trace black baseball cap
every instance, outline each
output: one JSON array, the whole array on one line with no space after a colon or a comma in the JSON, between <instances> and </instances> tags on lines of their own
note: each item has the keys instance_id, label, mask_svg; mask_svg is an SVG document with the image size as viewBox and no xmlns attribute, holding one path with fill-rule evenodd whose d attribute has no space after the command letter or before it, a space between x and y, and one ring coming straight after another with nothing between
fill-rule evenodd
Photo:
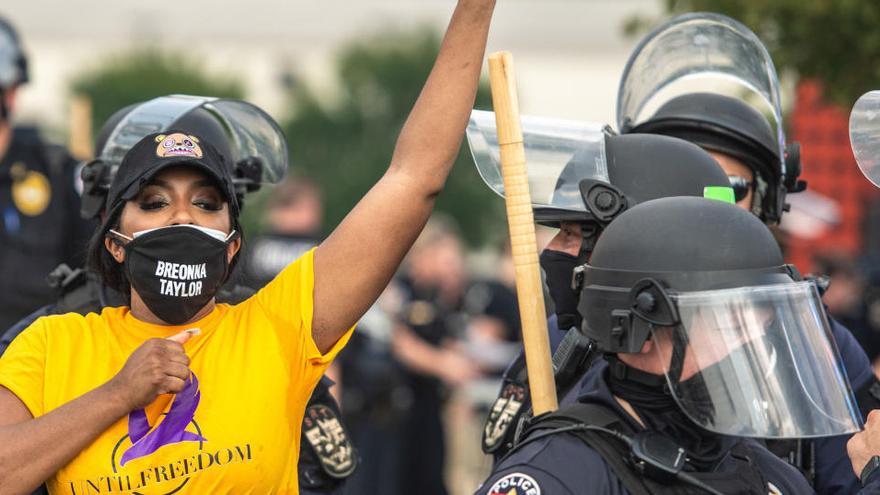
<instances>
[{"instance_id":1,"label":"black baseball cap","mask_svg":"<svg viewBox=\"0 0 880 495\"><path fill-rule=\"evenodd\" d=\"M178 130L170 130L165 132L150 134L139 141L125 154L112 182L107 196L106 211L112 216L128 201L134 198L157 173L169 167L183 165L192 167L202 171L217 183L219 189L229 203L233 218L237 220L240 210L236 199L234 187L227 160L212 144L193 134Z\"/></svg>"}]
</instances>

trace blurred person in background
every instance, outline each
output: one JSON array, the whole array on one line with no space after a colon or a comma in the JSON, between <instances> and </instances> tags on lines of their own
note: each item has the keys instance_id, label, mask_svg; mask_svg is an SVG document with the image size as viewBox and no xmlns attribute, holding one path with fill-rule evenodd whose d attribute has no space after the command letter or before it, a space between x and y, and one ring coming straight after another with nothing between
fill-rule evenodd
<instances>
[{"instance_id":1,"label":"blurred person in background","mask_svg":"<svg viewBox=\"0 0 880 495\"><path fill-rule=\"evenodd\" d=\"M97 224L79 217L81 187L77 173L77 163L64 148L46 143L36 128L15 126L12 120L20 87L29 81L28 64L20 39L11 24L0 17L0 211L0 316L0 329L5 329L37 308L53 301L56 295L45 279L60 262L77 267L84 263L88 239Z\"/></svg>"},{"instance_id":2,"label":"blurred person in background","mask_svg":"<svg viewBox=\"0 0 880 495\"><path fill-rule=\"evenodd\" d=\"M463 343L465 351L480 367L483 372L497 385L504 370L516 356L521 348L519 311L513 276L513 265L509 242L505 242L500 253L495 278L482 278L469 283L463 299L463 310L467 318L466 330ZM494 388L487 399L490 404L494 398L495 392Z\"/></svg>"},{"instance_id":3,"label":"blurred person in background","mask_svg":"<svg viewBox=\"0 0 880 495\"><path fill-rule=\"evenodd\" d=\"M427 494L445 495L447 491L443 476L446 459L446 446L442 415L451 387L463 385L478 377L481 371L464 351L461 341L466 322L463 312L463 300L467 286L462 242L456 226L449 218L435 215L413 246L405 261L403 275L397 278L395 290L400 294L400 311L393 317L392 344L393 353L403 368L403 376L411 393L411 405L401 425L400 461L400 487L405 490L416 487Z\"/></svg>"},{"instance_id":4,"label":"blurred person in background","mask_svg":"<svg viewBox=\"0 0 880 495\"><path fill-rule=\"evenodd\" d=\"M509 357L493 358L486 355L497 351L493 343L507 343L518 336L518 318L516 312L515 297L499 283L489 280L469 284L464 257L464 249L457 227L450 218L435 214L408 254L401 272L362 321L358 332L340 357L343 411L361 456L361 463L345 492L360 495L404 495L417 487L420 492L439 495L449 493L444 474L448 458L444 415L451 392L494 370L486 363L504 363Z\"/></svg>"},{"instance_id":5,"label":"blurred person in background","mask_svg":"<svg viewBox=\"0 0 880 495\"><path fill-rule=\"evenodd\" d=\"M267 233L252 241L244 267L246 283L256 289L263 286L292 261L319 244L322 239L323 208L321 192L317 184L305 177L288 177L272 191L265 216L268 227Z\"/></svg>"},{"instance_id":6,"label":"blurred person in background","mask_svg":"<svg viewBox=\"0 0 880 495\"><path fill-rule=\"evenodd\" d=\"M823 301L826 305L829 315L850 330L869 358L876 365L877 359L880 354L880 335L872 327L869 320L866 296L867 282L856 259L852 256L844 253L827 253L816 256L814 260L814 268L816 273L821 274L827 277L827 287L823 294Z\"/></svg>"}]
</instances>

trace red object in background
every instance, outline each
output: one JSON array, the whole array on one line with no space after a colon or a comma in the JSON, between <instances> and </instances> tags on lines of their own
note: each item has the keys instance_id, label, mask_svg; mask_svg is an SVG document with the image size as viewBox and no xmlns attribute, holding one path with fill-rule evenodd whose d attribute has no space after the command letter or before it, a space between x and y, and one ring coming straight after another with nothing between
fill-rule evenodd
<instances>
[{"instance_id":1,"label":"red object in background","mask_svg":"<svg viewBox=\"0 0 880 495\"><path fill-rule=\"evenodd\" d=\"M851 149L848 130L849 110L823 100L821 83L814 80L808 80L798 83L795 107L791 117L791 130L787 139L800 141L803 170L801 178L809 183L807 188L835 200L840 208L840 223L816 239L806 240L793 237L788 238L786 253L788 262L793 263L805 274L812 270L812 257L818 253L833 251L859 255L863 245L863 224L869 200L878 194L874 186L863 177L857 166Z\"/></svg>"}]
</instances>

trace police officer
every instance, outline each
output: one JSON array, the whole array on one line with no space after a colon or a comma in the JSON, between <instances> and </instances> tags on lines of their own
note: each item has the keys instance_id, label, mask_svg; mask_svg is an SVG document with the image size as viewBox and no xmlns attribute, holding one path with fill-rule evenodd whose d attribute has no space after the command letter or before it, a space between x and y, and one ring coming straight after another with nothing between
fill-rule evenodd
<instances>
[{"instance_id":1,"label":"police officer","mask_svg":"<svg viewBox=\"0 0 880 495\"><path fill-rule=\"evenodd\" d=\"M574 268L587 261L595 243L605 226L628 208L645 201L670 196L699 196L730 192L727 178L712 157L696 146L679 139L648 135L615 136L604 126L594 124L592 133L562 133L587 135L586 142L552 143L554 149L571 149L573 154L561 167L555 162L530 161L529 174L533 197L535 221L561 229L541 253L540 261L555 310L548 323L552 348L558 351L553 359L558 391L563 402L574 400L579 380L589 367L595 355L588 339L572 328L579 327L581 318L577 309L578 293L571 288ZM491 409L483 429L482 448L498 460L515 444L517 433L530 409L525 361L522 354L506 369L499 395ZM485 136L493 131L479 124L491 125L491 119L484 120L475 111L468 137L483 178L501 174L489 170L498 164L491 159L492 153L480 153ZM523 117L523 129L526 134L527 156L532 152L528 145L539 141L529 139L530 133L547 135L529 117ZM576 124L557 121L556 128L572 126ZM592 167L602 162L601 174ZM543 197L539 191L551 191Z\"/></svg>"},{"instance_id":2,"label":"police officer","mask_svg":"<svg viewBox=\"0 0 880 495\"><path fill-rule=\"evenodd\" d=\"M725 171L735 192L737 205L753 213L768 225L777 224L787 209L785 195L805 190L807 184L799 179L801 169L799 144L785 142L778 99L778 83L772 61L758 38L744 26L729 18L714 14L689 14L673 19L645 37L633 53L621 78L618 111L618 124L622 133L649 133L681 138L696 144L709 152ZM771 449L806 473L819 493L839 493L857 490L858 484L846 460L845 437L804 441L773 443ZM851 331L832 319L831 329L864 418L872 410L880 407L880 382L873 372L870 361ZM674 86L678 81L676 76L642 71L647 65L673 59L682 62L685 67L679 74L687 74L690 91L662 103L654 113L643 119L637 110L662 101L660 86ZM723 94L725 84L716 77L722 71L742 89L759 101L769 117L742 99ZM697 36L713 40L710 56L692 46L686 47L672 41ZM756 60L763 70L752 71L746 67L755 67ZM718 60L736 61L728 68Z\"/></svg>"},{"instance_id":3,"label":"police officer","mask_svg":"<svg viewBox=\"0 0 880 495\"><path fill-rule=\"evenodd\" d=\"M55 297L45 278L61 262L78 267L84 262L86 245L95 225L79 217L80 200L76 174L77 162L61 147L47 144L34 127L13 127L12 122L18 89L29 80L26 57L17 33L7 21L0 19L0 211L0 294L0 328L5 329L37 308L52 301Z\"/></svg>"},{"instance_id":4,"label":"police officer","mask_svg":"<svg viewBox=\"0 0 880 495\"><path fill-rule=\"evenodd\" d=\"M287 169L286 153L279 154L260 149L257 154L262 156L263 163L243 159L236 150L243 137L235 134L231 111L224 113L224 109L247 109L259 119L266 114L244 102L177 95L131 105L114 113L101 129L96 140L97 158L84 167L84 191L81 215L88 220L103 217L107 194L116 167L130 144L139 140L150 128L170 127L186 129L209 138L218 145L226 156L234 156L238 159L235 165L236 193L242 206L245 194L259 188L264 167L268 176L274 173L269 167ZM324 377L315 389L307 407L303 422L299 468L300 487L303 494L341 494L345 479L355 471L358 458L341 418L339 407L328 391L333 382ZM81 268L71 269L65 264L53 271L51 279L59 295L56 302L42 307L0 334L0 356L18 334L41 316L74 312L81 313L100 312L102 308L129 304L123 295L101 284L96 275ZM217 297L224 302L236 304L253 294L253 289L228 282ZM275 124L266 115L263 120L268 132Z\"/></svg>"},{"instance_id":5,"label":"police officer","mask_svg":"<svg viewBox=\"0 0 880 495\"><path fill-rule=\"evenodd\" d=\"M271 280L285 267L291 262L320 243L323 238L322 228L323 212L321 193L317 185L305 177L288 177L272 191L266 215L268 232L253 241L244 263L244 280L246 284L258 289Z\"/></svg>"},{"instance_id":6,"label":"police officer","mask_svg":"<svg viewBox=\"0 0 880 495\"><path fill-rule=\"evenodd\" d=\"M477 494L537 494L741 493L746 494L813 493L809 483L797 470L772 454L756 438L790 438L844 434L858 431L861 421L832 341L828 339L827 319L813 281L803 281L795 268L785 264L772 234L756 217L725 202L686 197L653 200L631 208L606 227L582 272L582 290L578 309L583 318L581 329L604 356L586 374L576 403L533 421L515 449L499 462ZM870 476L864 493L877 493L880 478Z\"/></svg>"}]
</instances>

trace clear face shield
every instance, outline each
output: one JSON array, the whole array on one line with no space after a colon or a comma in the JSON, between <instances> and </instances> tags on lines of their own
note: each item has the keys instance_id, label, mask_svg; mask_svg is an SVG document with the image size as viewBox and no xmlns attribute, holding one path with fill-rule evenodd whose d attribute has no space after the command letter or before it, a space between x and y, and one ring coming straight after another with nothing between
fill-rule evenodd
<instances>
[{"instance_id":1,"label":"clear face shield","mask_svg":"<svg viewBox=\"0 0 880 495\"><path fill-rule=\"evenodd\" d=\"M96 216L104 206L106 193L124 156L136 143L149 134L167 130L196 109L201 109L209 113L227 141L231 156L231 174L238 193L249 192L258 189L261 184L281 182L288 168L288 153L286 141L280 128L273 118L256 106L244 101L185 95L172 95L157 98L139 104L126 114L113 129L106 141L99 156L84 165L82 176L85 183L81 214L88 219Z\"/></svg>"},{"instance_id":2,"label":"clear face shield","mask_svg":"<svg viewBox=\"0 0 880 495\"><path fill-rule=\"evenodd\" d=\"M695 92L715 93L739 99L750 104L767 117L776 135L780 160L784 176L785 137L783 129L778 76L768 52L756 35L741 23L723 15L704 13L694 13L675 17L646 36L630 56L620 82L617 106L617 126L623 133L650 118L665 103L678 96Z\"/></svg>"},{"instance_id":3,"label":"clear face shield","mask_svg":"<svg viewBox=\"0 0 880 495\"><path fill-rule=\"evenodd\" d=\"M185 95L173 95L153 99L136 107L121 120L110 135L100 155L97 159L111 166L114 172L130 148L146 135L166 130L188 113L200 107L212 114L223 127L229 138L233 155L232 160L237 164L250 159L258 159L262 168L259 183L277 183L282 179L288 167L288 157L286 141L277 123L261 109L244 101Z\"/></svg>"},{"instance_id":4,"label":"clear face shield","mask_svg":"<svg viewBox=\"0 0 880 495\"><path fill-rule=\"evenodd\" d=\"M849 131L852 149L858 165L863 175L876 186L880 188L880 91L875 90L864 94L856 102L851 112L849 123Z\"/></svg>"},{"instance_id":5,"label":"clear face shield","mask_svg":"<svg viewBox=\"0 0 880 495\"><path fill-rule=\"evenodd\" d=\"M287 143L282 131L274 119L257 106L240 100L222 99L214 99L201 106L221 121L233 139L233 151L235 164L257 159L261 174L258 182L276 184L282 180L288 170L288 154Z\"/></svg>"},{"instance_id":6,"label":"clear face shield","mask_svg":"<svg viewBox=\"0 0 880 495\"><path fill-rule=\"evenodd\" d=\"M573 215L572 219L581 219L587 211L579 187L581 179L593 179L609 182L605 150L605 137L611 135L611 129L603 124L537 117L523 116L521 120L530 192L537 220L541 209L550 209L564 216L566 212ZM477 170L486 184L498 195L504 197L504 189L495 116L494 112L474 110L467 128L467 138Z\"/></svg>"},{"instance_id":7,"label":"clear face shield","mask_svg":"<svg viewBox=\"0 0 880 495\"><path fill-rule=\"evenodd\" d=\"M764 438L808 438L849 434L861 429L861 417L830 333L829 325L815 285L808 281L707 291L668 293L671 304L675 305L681 324L669 327L652 327L651 332L653 354L663 367L672 394L684 413L701 428L720 434Z\"/></svg>"}]
</instances>

